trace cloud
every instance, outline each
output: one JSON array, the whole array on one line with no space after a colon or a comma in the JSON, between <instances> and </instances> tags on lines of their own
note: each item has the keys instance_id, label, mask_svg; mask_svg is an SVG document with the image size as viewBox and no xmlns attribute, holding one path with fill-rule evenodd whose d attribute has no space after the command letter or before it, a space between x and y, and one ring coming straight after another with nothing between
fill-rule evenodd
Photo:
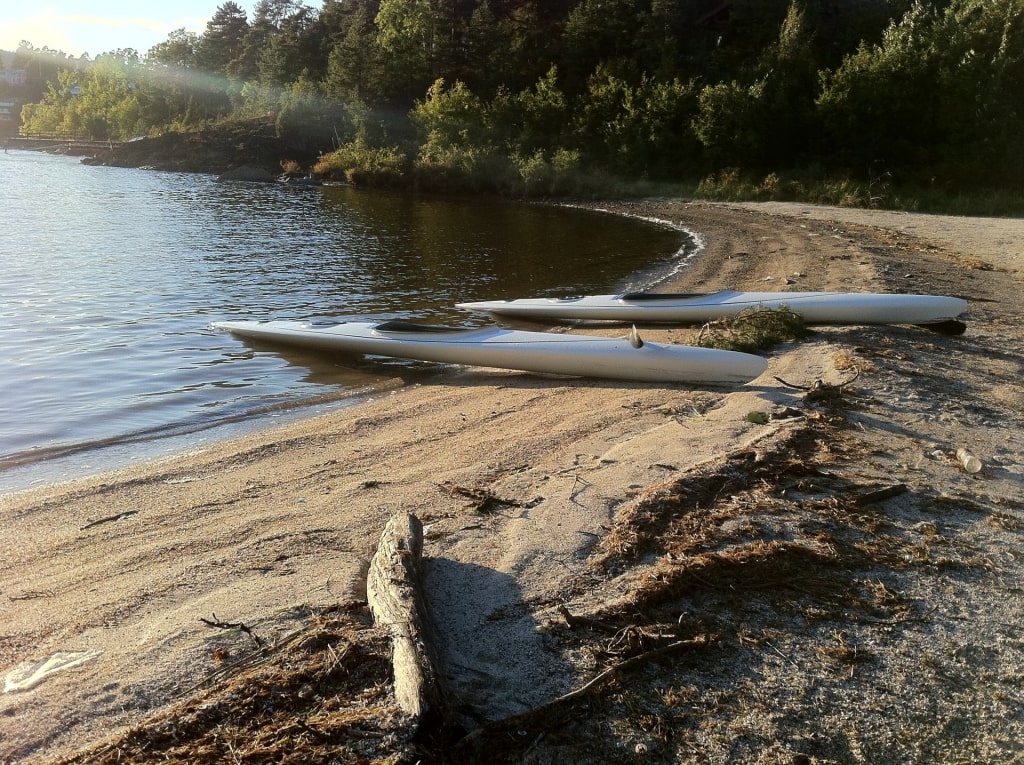
<instances>
[{"instance_id":1,"label":"cloud","mask_svg":"<svg viewBox=\"0 0 1024 765\"><path fill-rule=\"evenodd\" d=\"M204 31L207 19L191 17L173 19L158 19L143 17L124 19L82 14L70 14L61 17L64 22L70 24L100 27L110 30L121 29L142 29L159 34L165 34L182 27L198 33Z\"/></svg>"},{"instance_id":2,"label":"cloud","mask_svg":"<svg viewBox=\"0 0 1024 765\"><path fill-rule=\"evenodd\" d=\"M48 7L19 17L5 19L0 26L0 49L15 50L23 40L36 47L62 51L72 57L87 53L92 56L122 48L134 48L144 55L152 46L164 41L171 32L181 28L200 34L205 31L207 19L195 16L183 16L160 18L149 16L115 17L108 15L60 12Z\"/></svg>"}]
</instances>

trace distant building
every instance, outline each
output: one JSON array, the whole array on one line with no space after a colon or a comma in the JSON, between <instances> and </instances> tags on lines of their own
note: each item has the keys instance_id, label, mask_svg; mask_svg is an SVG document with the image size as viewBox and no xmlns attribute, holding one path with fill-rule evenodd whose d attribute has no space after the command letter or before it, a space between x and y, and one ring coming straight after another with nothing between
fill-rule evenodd
<instances>
[{"instance_id":1,"label":"distant building","mask_svg":"<svg viewBox=\"0 0 1024 765\"><path fill-rule=\"evenodd\" d=\"M21 87L26 85L27 81L27 72L23 69L4 69L2 72L2 79L7 85L15 87Z\"/></svg>"},{"instance_id":2,"label":"distant building","mask_svg":"<svg viewBox=\"0 0 1024 765\"><path fill-rule=\"evenodd\" d=\"M19 101L9 98L0 98L0 135L9 135L16 134L20 125L20 110L21 106Z\"/></svg>"}]
</instances>

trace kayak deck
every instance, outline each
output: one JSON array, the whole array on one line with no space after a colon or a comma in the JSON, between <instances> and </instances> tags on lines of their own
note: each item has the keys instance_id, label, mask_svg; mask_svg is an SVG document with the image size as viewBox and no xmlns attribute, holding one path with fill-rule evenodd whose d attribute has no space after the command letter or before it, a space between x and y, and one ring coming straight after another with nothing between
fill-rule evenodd
<instances>
[{"instance_id":1,"label":"kayak deck","mask_svg":"<svg viewBox=\"0 0 1024 765\"><path fill-rule=\"evenodd\" d=\"M931 324L954 320L968 309L967 301L957 297L890 293L815 292L747 292L724 290L712 293L632 293L561 298L535 298L458 303L457 307L496 315L561 320L593 320L668 323L694 323L726 318L752 308L777 309L785 308L799 315L809 324Z\"/></svg>"},{"instance_id":2,"label":"kayak deck","mask_svg":"<svg viewBox=\"0 0 1024 765\"><path fill-rule=\"evenodd\" d=\"M321 326L291 321L228 321L211 323L212 329L229 331L236 336L294 347L506 369L573 376L652 382L745 383L759 376L767 369L767 361L757 355L680 345L640 342L638 337L616 338L505 329L500 327L470 328L432 326L400 321L377 323L355 322Z\"/></svg>"}]
</instances>

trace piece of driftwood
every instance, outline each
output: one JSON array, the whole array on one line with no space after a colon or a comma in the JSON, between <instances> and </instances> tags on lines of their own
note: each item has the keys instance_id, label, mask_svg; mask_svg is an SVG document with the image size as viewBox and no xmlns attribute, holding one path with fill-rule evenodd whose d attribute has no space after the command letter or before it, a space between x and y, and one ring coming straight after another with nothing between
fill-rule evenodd
<instances>
[{"instance_id":1,"label":"piece of driftwood","mask_svg":"<svg viewBox=\"0 0 1024 765\"><path fill-rule=\"evenodd\" d=\"M816 379L810 386L806 386L790 383L777 376L773 378L788 388L806 391L805 402L812 403L821 401L834 402L842 399L844 395L844 388L854 382L859 377L860 371L859 368L849 379L837 384L827 383L820 379Z\"/></svg>"},{"instance_id":2,"label":"piece of driftwood","mask_svg":"<svg viewBox=\"0 0 1024 765\"><path fill-rule=\"evenodd\" d=\"M609 633L613 634L618 633L622 627L586 617L574 615L563 605L559 605L557 609L566 621L570 628L583 627L587 627Z\"/></svg>"},{"instance_id":3,"label":"piece of driftwood","mask_svg":"<svg viewBox=\"0 0 1024 765\"><path fill-rule=\"evenodd\" d=\"M87 530L99 525L124 519L136 515L138 511L133 510L131 511L126 511L113 515L101 518L90 522L80 527L80 530Z\"/></svg>"},{"instance_id":4,"label":"piece of driftwood","mask_svg":"<svg viewBox=\"0 0 1024 765\"><path fill-rule=\"evenodd\" d=\"M429 624L423 598L420 571L423 542L422 523L413 514L398 514L390 520L383 531L379 545L371 561L367 578L367 600L376 623L389 629L392 637L396 700L400 708L417 719L417 725L446 723L448 716L434 650L431 645Z\"/></svg>"},{"instance_id":5,"label":"piece of driftwood","mask_svg":"<svg viewBox=\"0 0 1024 765\"><path fill-rule=\"evenodd\" d=\"M200 617L200 621L210 627L228 630L237 629L246 634L252 639L257 646L261 646L263 641L253 632L251 628L241 622L233 623L223 621L217 618L216 614L212 613L214 619L210 620Z\"/></svg>"},{"instance_id":6,"label":"piece of driftwood","mask_svg":"<svg viewBox=\"0 0 1024 765\"><path fill-rule=\"evenodd\" d=\"M883 501L898 496L907 492L909 488L904 484L897 484L875 490L869 491L856 497L854 501L856 506L861 507Z\"/></svg>"}]
</instances>

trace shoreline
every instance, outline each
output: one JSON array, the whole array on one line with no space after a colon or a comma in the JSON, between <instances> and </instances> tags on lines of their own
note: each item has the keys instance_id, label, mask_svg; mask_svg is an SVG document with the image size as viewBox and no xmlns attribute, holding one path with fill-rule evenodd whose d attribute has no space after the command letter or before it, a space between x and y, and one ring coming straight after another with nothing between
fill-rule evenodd
<instances>
[{"instance_id":1,"label":"shoreline","mask_svg":"<svg viewBox=\"0 0 1024 765\"><path fill-rule=\"evenodd\" d=\"M123 472L200 453L222 442L229 442L355 406L366 400L406 384L396 377L383 378L376 384L290 402L286 406L274 405L254 414L248 414L176 435L164 435L148 440L142 454L128 454L138 448L137 443L127 439L100 448L98 453L94 446L72 450L69 455L33 460L24 459L22 463L7 469L8 478L0 477L0 497L58 486L67 486L76 482L101 479L114 480ZM266 421L281 418L278 422Z\"/></svg>"},{"instance_id":2,"label":"shoreline","mask_svg":"<svg viewBox=\"0 0 1024 765\"><path fill-rule=\"evenodd\" d=\"M590 382L472 369L380 395L370 402L120 473L0 497L10 554L0 569L6 635L0 641L0 668L8 670L64 652L89 652L84 663L49 676L30 691L0 695L0 758L45 763L141 722L217 669L216 651L241 652L249 637L210 631L201 618L249 624L267 643L288 635L315 611L362 598L364 570L384 524L394 513L414 511L426 524L432 611L442 626L449 687L480 720L495 720L535 707L580 685L590 663L566 647L573 639L558 627L557 606L604 619L666 561L621 561L613 574L595 574L594 561L646 498L693 483L731 454L779 455L772 446L818 428L819 415L758 426L746 421L747 413L789 407L816 413L802 392L777 383L839 382L860 371L844 416L852 424L827 471L867 486L903 483L910 491L871 513L929 565L887 570L881 559L856 579L885 581L931 629L904 628L898 641L883 640L863 615L785 622L750 603L716 628L729 663L684 664L675 686L730 699L755 689L736 761L753 762L760 753L803 753L824 761L865 762L883 751L902 752L930 726L968 715L973 734L941 741L968 754L999 754L1022 726L1000 699L1024 665L1024 646L999 632L997 623L1018 624L1024 605L1003 593L1024 580L1020 565L1003 553L1024 526L1019 498L1022 452L1016 441L1024 408L1013 348L1020 348L1020 264L980 266L985 250L960 251L874 223L870 211L851 211L858 222L729 206L649 200L592 205L611 213L660 215L692 225L706 237L706 251L663 290L694 291L795 281L799 289L916 287L923 292L972 295L971 324L965 340L942 338L910 328L828 328L804 342L772 350L768 374L736 389ZM674 745L606 710L604 732L673 760L672 747L700 746L714 760L738 714L732 700L720 712L696 711L702 727L680 720ZM847 677L822 670L814 652L839 630L873 656ZM775 533L824 556L824 542L805 539L817 506L783 505L772 497ZM964 679L990 673L972 709L962 696L923 714L921 700L954 693L940 672L920 672L925 655ZM949 453L969 445L986 465L979 479L959 473ZM976 662L941 652L955 629L957 644L998 646ZM645 328L653 341L686 342L694 328ZM815 682L830 693L787 694L813 664ZM473 496L506 500L497 512L481 513ZM817 745L805 737L811 711L821 719ZM913 696L900 696L899 677L917 677ZM693 619L704 618L698 600L679 604ZM999 574L979 578L975 555ZM577 751L553 734L549 751ZM873 703L892 707L887 718L868 715ZM991 613L991 621L960 622L970 612ZM865 755L850 754L855 728ZM868 434L874 452L852 448ZM602 762L599 747L578 762ZM720 555L741 543L722 538ZM776 652L752 649L763 638ZM729 675L751 667L747 680Z\"/></svg>"},{"instance_id":3,"label":"shoreline","mask_svg":"<svg viewBox=\"0 0 1024 765\"><path fill-rule=\"evenodd\" d=\"M275 411L264 410L207 426L202 426L181 435L162 435L142 441L142 454L134 454L140 445L132 439L122 439L111 445L70 448L65 456L36 458L28 452L17 453L20 461L0 474L0 496L56 485L65 485L106 475L115 476L120 472L204 450L217 442L228 441L280 427L284 424L317 417L325 409L347 409L393 388L414 384L419 377L462 373L455 367L453 372L442 365L426 369L409 368L405 375L383 377L375 384L302 399L269 407ZM703 244L698 233L666 220L627 215L678 231L690 239L665 263L649 266L625 278L626 283L645 283L644 290L656 290L662 285L671 284L700 252ZM584 204L557 204L561 206L615 214ZM276 417L283 419L280 423L265 421ZM197 448L190 445L198 441L202 446ZM474 318L467 312L467 320Z\"/></svg>"}]
</instances>

